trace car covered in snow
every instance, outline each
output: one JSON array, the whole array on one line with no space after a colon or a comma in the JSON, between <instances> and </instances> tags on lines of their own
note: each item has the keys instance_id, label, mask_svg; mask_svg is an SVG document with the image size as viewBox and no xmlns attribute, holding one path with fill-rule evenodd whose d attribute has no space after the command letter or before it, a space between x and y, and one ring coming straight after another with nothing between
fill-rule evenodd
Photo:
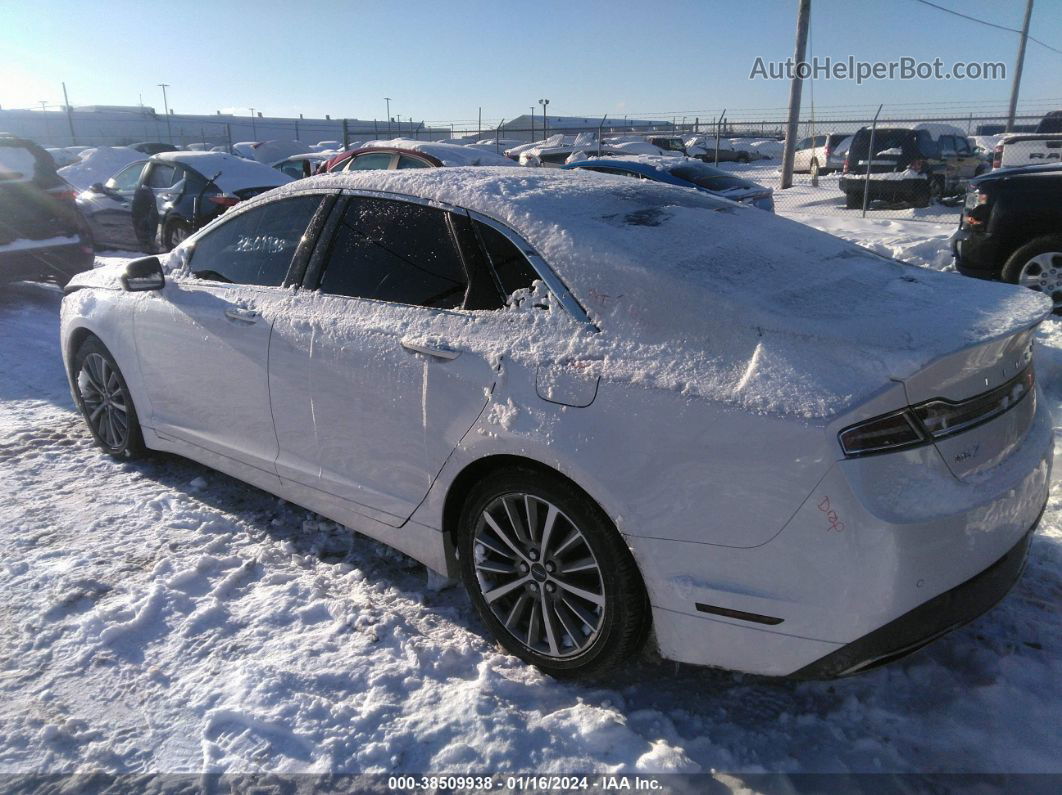
<instances>
[{"instance_id":1,"label":"car covered in snow","mask_svg":"<svg viewBox=\"0 0 1062 795\"><path fill-rule=\"evenodd\" d=\"M699 190L734 201L751 205L770 212L774 211L773 190L736 175L708 165L698 160L682 157L641 156L637 157L612 157L590 158L565 164L564 169L582 169L587 171L647 179Z\"/></svg>"},{"instance_id":2,"label":"car covered in snow","mask_svg":"<svg viewBox=\"0 0 1062 795\"><path fill-rule=\"evenodd\" d=\"M148 159L130 164L103 183L97 182L77 195L77 205L90 225L94 241L101 246L144 251L169 250L190 234L240 202L292 180L291 176L270 166L224 153L187 151L157 153Z\"/></svg>"},{"instance_id":3,"label":"car covered in snow","mask_svg":"<svg viewBox=\"0 0 1062 795\"><path fill-rule=\"evenodd\" d=\"M319 173L364 170L385 170L469 166L513 166L512 161L502 155L481 148L441 142L421 141L413 139L393 139L367 142L336 155L319 167Z\"/></svg>"},{"instance_id":4,"label":"car covered in snow","mask_svg":"<svg viewBox=\"0 0 1062 795\"><path fill-rule=\"evenodd\" d=\"M865 199L908 203L922 208L940 198L962 192L969 180L988 170L985 162L974 150L964 131L957 127L939 123L919 123L910 125L892 125L874 129L866 126L853 134L839 183L846 197L846 207L850 209L861 207Z\"/></svg>"},{"instance_id":5,"label":"car covered in snow","mask_svg":"<svg viewBox=\"0 0 1062 795\"><path fill-rule=\"evenodd\" d=\"M74 398L100 448L121 459L153 449L186 455L394 547L438 572L462 579L483 622L508 651L556 676L597 675L632 658L649 635L664 658L763 674L820 677L852 673L905 654L987 610L1015 584L1048 494L1053 450L1052 420L1035 382L1031 359L1034 330L1051 303L1031 291L907 266L789 220L699 192L653 182L574 171L442 168L335 174L302 180L244 203L185 241L163 262L154 256L76 276L61 306L61 346Z\"/></svg>"},{"instance_id":6,"label":"car covered in snow","mask_svg":"<svg viewBox=\"0 0 1062 795\"><path fill-rule=\"evenodd\" d=\"M58 176L53 156L31 141L0 133L0 284L26 279L47 279L64 285L74 274L92 267L94 256L92 244L85 225L74 203L75 190Z\"/></svg>"}]
</instances>

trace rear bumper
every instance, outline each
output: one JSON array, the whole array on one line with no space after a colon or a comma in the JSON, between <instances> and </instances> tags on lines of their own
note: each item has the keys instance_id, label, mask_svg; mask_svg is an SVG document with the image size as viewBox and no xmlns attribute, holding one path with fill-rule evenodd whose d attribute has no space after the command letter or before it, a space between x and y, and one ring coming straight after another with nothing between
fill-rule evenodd
<instances>
[{"instance_id":1,"label":"rear bumper","mask_svg":"<svg viewBox=\"0 0 1062 795\"><path fill-rule=\"evenodd\" d=\"M36 248L17 249L12 251L0 251L0 282L6 282L46 278L55 280L65 284L73 275L92 269L94 261L94 255L90 244L83 237L79 242L61 245Z\"/></svg>"},{"instance_id":2,"label":"rear bumper","mask_svg":"<svg viewBox=\"0 0 1062 795\"><path fill-rule=\"evenodd\" d=\"M865 187L869 181L868 196L873 199L887 199L910 198L927 189L928 181L923 178L897 179L874 179L874 175L868 180L864 177L842 176L839 181L840 188L844 193L854 192L863 193Z\"/></svg>"},{"instance_id":3,"label":"rear bumper","mask_svg":"<svg viewBox=\"0 0 1062 795\"><path fill-rule=\"evenodd\" d=\"M953 238L952 245L957 270L964 275L985 279L1000 279L1004 259L999 255L999 246L994 236L984 232L973 232L968 229L960 229Z\"/></svg>"},{"instance_id":4,"label":"rear bumper","mask_svg":"<svg viewBox=\"0 0 1062 795\"><path fill-rule=\"evenodd\" d=\"M913 652L945 634L976 619L1001 601L1020 578L1026 562L1031 537L1040 520L1039 516L1034 524L1015 546L988 568L958 586L939 595L865 636L836 650L790 676L803 679L825 679L852 674L891 662Z\"/></svg>"}]
</instances>

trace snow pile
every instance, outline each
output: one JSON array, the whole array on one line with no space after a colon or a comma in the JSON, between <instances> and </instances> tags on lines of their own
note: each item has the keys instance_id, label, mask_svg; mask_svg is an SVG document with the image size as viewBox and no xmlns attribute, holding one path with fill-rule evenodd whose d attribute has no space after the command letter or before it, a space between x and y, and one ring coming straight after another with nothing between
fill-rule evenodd
<instances>
[{"instance_id":1,"label":"snow pile","mask_svg":"<svg viewBox=\"0 0 1062 795\"><path fill-rule=\"evenodd\" d=\"M611 380L636 382L739 405L747 409L811 417L830 416L868 397L891 379L904 379L933 360L974 343L1030 326L1045 315L1050 302L1031 291L911 268L791 221L704 194L619 176L566 172L463 169L412 173L396 171L341 175L342 185L423 196L491 215L522 233L572 290L602 333L578 340L580 353L595 362L589 372ZM560 325L550 330L528 330L524 344L482 349L485 354L536 355L535 334L552 333L572 343L570 329ZM447 338L472 349L507 342L467 338L463 328L446 328ZM335 175L317 184L335 186Z\"/></svg>"},{"instance_id":2,"label":"snow pile","mask_svg":"<svg viewBox=\"0 0 1062 795\"><path fill-rule=\"evenodd\" d=\"M149 159L146 155L128 147L112 147L102 146L82 151L80 162L59 169L58 174L69 183L81 191L96 183L103 183L131 163Z\"/></svg>"}]
</instances>

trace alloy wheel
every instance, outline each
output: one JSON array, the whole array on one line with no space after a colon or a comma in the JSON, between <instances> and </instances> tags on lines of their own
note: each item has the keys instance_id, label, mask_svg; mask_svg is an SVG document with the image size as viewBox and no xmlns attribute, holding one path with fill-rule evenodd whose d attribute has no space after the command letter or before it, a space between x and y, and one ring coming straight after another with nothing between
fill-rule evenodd
<instances>
[{"instance_id":1,"label":"alloy wheel","mask_svg":"<svg viewBox=\"0 0 1062 795\"><path fill-rule=\"evenodd\" d=\"M604 584L599 564L582 530L552 503L527 493L510 493L498 497L488 504L477 521L473 539L474 568L481 595L496 618L517 641L538 654L558 659L576 656L590 647L600 633L607 609Z\"/></svg>"},{"instance_id":2,"label":"alloy wheel","mask_svg":"<svg viewBox=\"0 0 1062 795\"><path fill-rule=\"evenodd\" d=\"M77 379L78 387L88 421L95 432L106 446L114 450L120 450L125 446L129 438L129 403L116 369L100 353L90 353L84 360Z\"/></svg>"},{"instance_id":3,"label":"alloy wheel","mask_svg":"<svg viewBox=\"0 0 1062 795\"><path fill-rule=\"evenodd\" d=\"M1033 257L1024 264L1019 274L1018 283L1028 288L1039 291L1051 297L1056 308L1062 306L1062 252L1044 252Z\"/></svg>"}]
</instances>

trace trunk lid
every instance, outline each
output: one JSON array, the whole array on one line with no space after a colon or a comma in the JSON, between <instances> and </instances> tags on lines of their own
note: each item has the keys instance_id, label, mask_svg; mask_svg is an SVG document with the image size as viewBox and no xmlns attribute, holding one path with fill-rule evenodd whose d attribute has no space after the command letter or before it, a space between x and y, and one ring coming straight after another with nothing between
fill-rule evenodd
<instances>
[{"instance_id":1,"label":"trunk lid","mask_svg":"<svg viewBox=\"0 0 1062 795\"><path fill-rule=\"evenodd\" d=\"M953 474L960 479L966 479L999 464L1019 447L1032 423L1036 406L1035 385L1032 381L1032 326L944 356L903 380L909 404L916 408L916 413L934 433L935 445Z\"/></svg>"}]
</instances>

